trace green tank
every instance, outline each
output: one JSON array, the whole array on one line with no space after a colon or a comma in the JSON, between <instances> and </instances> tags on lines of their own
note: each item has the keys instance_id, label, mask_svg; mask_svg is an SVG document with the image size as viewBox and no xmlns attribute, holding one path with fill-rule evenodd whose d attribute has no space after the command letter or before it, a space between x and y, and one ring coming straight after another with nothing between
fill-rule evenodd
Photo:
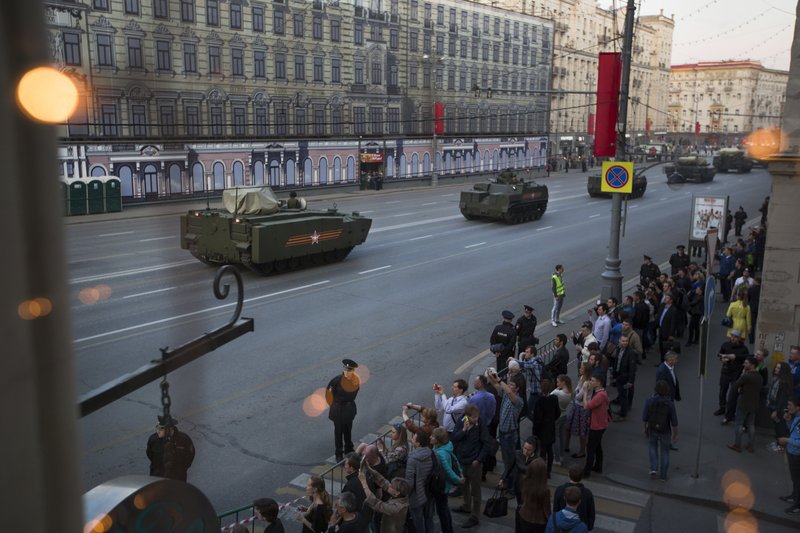
<instances>
[{"instance_id":1,"label":"green tank","mask_svg":"<svg viewBox=\"0 0 800 533\"><path fill-rule=\"evenodd\" d=\"M740 173L749 173L753 167L753 162L743 150L735 149L721 149L718 154L713 159L713 165L718 172L723 173L727 173L733 169Z\"/></svg>"},{"instance_id":2,"label":"green tank","mask_svg":"<svg viewBox=\"0 0 800 533\"><path fill-rule=\"evenodd\" d=\"M373 220L354 212L350 214L340 213L337 209L307 210L303 199L298 199L299 207L288 208L283 201L279 200L269 187L251 187L224 190L223 195L224 209L193 210L180 217L181 247L206 264L240 264L262 275L343 260L355 246L365 242Z\"/></svg>"},{"instance_id":3,"label":"green tank","mask_svg":"<svg viewBox=\"0 0 800 533\"><path fill-rule=\"evenodd\" d=\"M595 198L610 198L612 193L602 192L601 189L601 174L593 174L588 176L587 181L587 189L590 197ZM644 196L647 186L647 179L643 172L634 170L634 174L632 192L627 196L630 198L638 198Z\"/></svg>"},{"instance_id":4,"label":"green tank","mask_svg":"<svg viewBox=\"0 0 800 533\"><path fill-rule=\"evenodd\" d=\"M690 154L690 155L679 157L674 164L668 164L664 166L664 171L667 176L671 176L676 173L680 175L685 181L701 183L712 181L716 173L716 169L708 163L705 157L698 154Z\"/></svg>"},{"instance_id":5,"label":"green tank","mask_svg":"<svg viewBox=\"0 0 800 533\"><path fill-rule=\"evenodd\" d=\"M471 190L461 192L459 205L462 215L468 220L481 218L492 219L501 219L507 223L513 224L540 219L546 210L549 196L547 186L539 185L532 181L519 180L514 172L507 170L502 172L495 178L490 178L488 182L476 183Z\"/></svg>"}]
</instances>

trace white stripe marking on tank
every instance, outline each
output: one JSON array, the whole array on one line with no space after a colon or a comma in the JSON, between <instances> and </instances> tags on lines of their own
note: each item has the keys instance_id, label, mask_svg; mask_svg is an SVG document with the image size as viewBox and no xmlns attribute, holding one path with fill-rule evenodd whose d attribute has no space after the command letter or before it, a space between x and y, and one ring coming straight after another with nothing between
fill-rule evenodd
<instances>
[{"instance_id":1,"label":"white stripe marking on tank","mask_svg":"<svg viewBox=\"0 0 800 533\"><path fill-rule=\"evenodd\" d=\"M161 289L139 293L125 296L121 299L126 299L153 294L164 292L176 289L178 287L170 287L162 289Z\"/></svg>"},{"instance_id":2,"label":"white stripe marking on tank","mask_svg":"<svg viewBox=\"0 0 800 533\"><path fill-rule=\"evenodd\" d=\"M465 246L464 248L467 249L479 246L486 244L485 240L484 242L482 242Z\"/></svg>"},{"instance_id":3,"label":"white stripe marking on tank","mask_svg":"<svg viewBox=\"0 0 800 533\"><path fill-rule=\"evenodd\" d=\"M379 267L359 272L358 274L360 275L382 270L386 269L391 268L392 265L387 265L385 266Z\"/></svg>"},{"instance_id":4,"label":"white stripe marking on tank","mask_svg":"<svg viewBox=\"0 0 800 533\"><path fill-rule=\"evenodd\" d=\"M99 237L105 237L116 236L132 234L135 232L133 231L127 231L125 232L119 232L115 233L101 234L97 236Z\"/></svg>"}]
</instances>

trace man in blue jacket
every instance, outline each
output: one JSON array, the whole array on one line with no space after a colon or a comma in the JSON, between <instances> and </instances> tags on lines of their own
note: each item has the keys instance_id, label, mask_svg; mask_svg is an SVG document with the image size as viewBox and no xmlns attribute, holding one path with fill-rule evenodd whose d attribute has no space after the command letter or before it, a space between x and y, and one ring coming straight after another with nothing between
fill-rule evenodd
<instances>
[{"instance_id":1,"label":"man in blue jacket","mask_svg":"<svg viewBox=\"0 0 800 533\"><path fill-rule=\"evenodd\" d=\"M798 398L793 399L787 403L787 410L784 417L791 434L787 437L782 437L778 439L778 444L785 447L790 475L793 485L793 490L792 494L780 498L781 500L793 504L784 511L789 515L800 516L800 407L798 407Z\"/></svg>"},{"instance_id":2,"label":"man in blue jacket","mask_svg":"<svg viewBox=\"0 0 800 533\"><path fill-rule=\"evenodd\" d=\"M736 258L733 254L732 248L726 247L719 256L719 277L721 285L721 290L724 302L730 301L732 282L729 277L734 270Z\"/></svg>"},{"instance_id":3,"label":"man in blue jacket","mask_svg":"<svg viewBox=\"0 0 800 533\"><path fill-rule=\"evenodd\" d=\"M552 514L548 520L545 533L567 532L574 533L588 533L588 528L581 520L578 514L577 509L581 500L581 490L577 487L573 486L566 489L564 494L567 506L563 509L557 512Z\"/></svg>"}]
</instances>

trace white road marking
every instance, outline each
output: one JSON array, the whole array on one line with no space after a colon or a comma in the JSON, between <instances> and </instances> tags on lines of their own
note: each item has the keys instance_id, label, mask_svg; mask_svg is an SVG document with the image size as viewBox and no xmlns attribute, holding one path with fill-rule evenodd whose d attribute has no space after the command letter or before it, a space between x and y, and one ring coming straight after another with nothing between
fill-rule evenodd
<instances>
[{"instance_id":1,"label":"white road marking","mask_svg":"<svg viewBox=\"0 0 800 533\"><path fill-rule=\"evenodd\" d=\"M639 206L640 205L636 204L634 205L630 205L628 206L630 209L635 208Z\"/></svg>"},{"instance_id":2,"label":"white road marking","mask_svg":"<svg viewBox=\"0 0 800 533\"><path fill-rule=\"evenodd\" d=\"M147 242L160 240L171 239L175 237L174 235L172 236L168 236L155 238L141 239L140 238L139 242Z\"/></svg>"},{"instance_id":3,"label":"white road marking","mask_svg":"<svg viewBox=\"0 0 800 533\"><path fill-rule=\"evenodd\" d=\"M167 287L169 288L160 289L141 293L125 296L121 299L126 299L158 293L164 292L176 289L178 287Z\"/></svg>"},{"instance_id":4,"label":"white road marking","mask_svg":"<svg viewBox=\"0 0 800 533\"><path fill-rule=\"evenodd\" d=\"M592 214L594 215L590 215L589 218L592 219L590 218L595 218L601 216L601 214Z\"/></svg>"},{"instance_id":5,"label":"white road marking","mask_svg":"<svg viewBox=\"0 0 800 533\"><path fill-rule=\"evenodd\" d=\"M392 204L401 203L401 201L397 200L395 201L389 201L383 202L386 204Z\"/></svg>"},{"instance_id":6,"label":"white road marking","mask_svg":"<svg viewBox=\"0 0 800 533\"><path fill-rule=\"evenodd\" d=\"M198 263L196 259L189 260L152 266L132 269L116 272L87 276L72 279L67 282L70 284L75 284L88 282L97 280L115 278L151 272L173 268L189 264L193 264Z\"/></svg>"},{"instance_id":7,"label":"white road marking","mask_svg":"<svg viewBox=\"0 0 800 533\"><path fill-rule=\"evenodd\" d=\"M360 274L365 274L390 268L391 268L391 265L387 265L385 266L379 267L359 272L357 273Z\"/></svg>"},{"instance_id":8,"label":"white road marking","mask_svg":"<svg viewBox=\"0 0 800 533\"><path fill-rule=\"evenodd\" d=\"M456 375L460 374L468 368L475 364L480 359L489 355L490 351L488 349L481 352L467 361L455 370L454 373Z\"/></svg>"},{"instance_id":9,"label":"white road marking","mask_svg":"<svg viewBox=\"0 0 800 533\"><path fill-rule=\"evenodd\" d=\"M363 214L367 213L371 213L375 211L372 210L362 210L364 211L359 211L359 213Z\"/></svg>"},{"instance_id":10,"label":"white road marking","mask_svg":"<svg viewBox=\"0 0 800 533\"><path fill-rule=\"evenodd\" d=\"M441 217L427 220L423 220L390 226L370 230L371 234L410 227L429 224L451 220L458 219L463 219L463 216L459 214L445 217Z\"/></svg>"},{"instance_id":11,"label":"white road marking","mask_svg":"<svg viewBox=\"0 0 800 533\"><path fill-rule=\"evenodd\" d=\"M409 213L404 213L392 215L392 217L399 217L408 216L416 214L415 212L407 212Z\"/></svg>"},{"instance_id":12,"label":"white road marking","mask_svg":"<svg viewBox=\"0 0 800 533\"><path fill-rule=\"evenodd\" d=\"M486 244L486 242L479 242L481 243L477 243L465 246L464 248L467 249L479 246Z\"/></svg>"},{"instance_id":13,"label":"white road marking","mask_svg":"<svg viewBox=\"0 0 800 533\"><path fill-rule=\"evenodd\" d=\"M546 230L551 228L554 226L544 226L546 227L539 228L536 230L537 232Z\"/></svg>"},{"instance_id":14,"label":"white road marking","mask_svg":"<svg viewBox=\"0 0 800 533\"><path fill-rule=\"evenodd\" d=\"M421 204L419 205L423 206L427 206L436 204L438 202L430 202Z\"/></svg>"},{"instance_id":15,"label":"white road marking","mask_svg":"<svg viewBox=\"0 0 800 533\"><path fill-rule=\"evenodd\" d=\"M431 234L427 234L429 235L426 235L409 239L407 240L409 241L413 241L425 239L433 237L433 235Z\"/></svg>"},{"instance_id":16,"label":"white road marking","mask_svg":"<svg viewBox=\"0 0 800 533\"><path fill-rule=\"evenodd\" d=\"M179 315L115 330L106 332L91 336L75 339L72 344L85 342L113 335L144 328L148 328L152 326L185 318L208 312L215 311L237 305L233 302ZM243 303L248 303L259 300L313 287L329 283L330 279L285 290L245 299Z\"/></svg>"},{"instance_id":17,"label":"white road marking","mask_svg":"<svg viewBox=\"0 0 800 533\"><path fill-rule=\"evenodd\" d=\"M448 193L450 194L445 194L439 195L442 197L446 197L455 196L455 193Z\"/></svg>"},{"instance_id":18,"label":"white road marking","mask_svg":"<svg viewBox=\"0 0 800 533\"><path fill-rule=\"evenodd\" d=\"M132 234L135 232L133 231L128 231L126 232L119 232L115 233L101 234L97 236L99 237L105 237L116 236Z\"/></svg>"},{"instance_id":19,"label":"white road marking","mask_svg":"<svg viewBox=\"0 0 800 533\"><path fill-rule=\"evenodd\" d=\"M661 201L666 200L669 198L665 197L662 197L658 199Z\"/></svg>"}]
</instances>

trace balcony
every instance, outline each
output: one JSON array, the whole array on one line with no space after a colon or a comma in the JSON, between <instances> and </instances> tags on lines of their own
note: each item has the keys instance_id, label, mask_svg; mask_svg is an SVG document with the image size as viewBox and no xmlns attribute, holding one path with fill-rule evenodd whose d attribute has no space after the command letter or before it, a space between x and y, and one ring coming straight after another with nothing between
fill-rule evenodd
<instances>
[{"instance_id":1,"label":"balcony","mask_svg":"<svg viewBox=\"0 0 800 533\"><path fill-rule=\"evenodd\" d=\"M349 90L353 93L366 93L367 88L366 84L352 84Z\"/></svg>"},{"instance_id":2,"label":"balcony","mask_svg":"<svg viewBox=\"0 0 800 533\"><path fill-rule=\"evenodd\" d=\"M368 19L370 20L377 21L381 21L385 22L387 19L387 13L377 12L373 12L372 10L368 10Z\"/></svg>"},{"instance_id":3,"label":"balcony","mask_svg":"<svg viewBox=\"0 0 800 533\"><path fill-rule=\"evenodd\" d=\"M424 20L424 28L429 29L433 29L434 25L433 21L431 19L428 19Z\"/></svg>"},{"instance_id":4,"label":"balcony","mask_svg":"<svg viewBox=\"0 0 800 533\"><path fill-rule=\"evenodd\" d=\"M449 26L449 31L452 33L458 33L458 24L454 23L450 23Z\"/></svg>"},{"instance_id":5,"label":"balcony","mask_svg":"<svg viewBox=\"0 0 800 533\"><path fill-rule=\"evenodd\" d=\"M324 4L322 0L313 0L312 4L312 8L313 10L322 11L324 10Z\"/></svg>"},{"instance_id":6,"label":"balcony","mask_svg":"<svg viewBox=\"0 0 800 533\"><path fill-rule=\"evenodd\" d=\"M387 91L387 95L401 95L402 93L402 89L398 86L387 86L386 93Z\"/></svg>"}]
</instances>

